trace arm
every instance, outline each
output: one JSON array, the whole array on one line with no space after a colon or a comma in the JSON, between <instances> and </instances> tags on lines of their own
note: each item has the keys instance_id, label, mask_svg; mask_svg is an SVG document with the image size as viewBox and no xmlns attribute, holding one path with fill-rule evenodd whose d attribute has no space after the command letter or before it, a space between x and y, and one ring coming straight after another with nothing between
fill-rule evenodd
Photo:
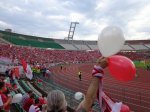
<instances>
[{"instance_id":1,"label":"arm","mask_svg":"<svg viewBox=\"0 0 150 112\"><path fill-rule=\"evenodd\" d=\"M96 97L97 92L99 85L99 78L95 77L93 77L90 85L87 91L85 98L82 103L82 108L86 110L85 112L87 112L91 109L91 105L92 105Z\"/></svg>"},{"instance_id":2,"label":"arm","mask_svg":"<svg viewBox=\"0 0 150 112\"><path fill-rule=\"evenodd\" d=\"M94 76L93 75L92 80L86 94L85 98L81 103L78 108L82 108L81 111L82 112L88 112L90 110L93 103L95 99L97 94L97 89L98 91L100 81L102 81L102 76L100 77ZM97 66L103 68L107 67L108 64L106 58L101 58L99 59L98 59L96 67Z\"/></svg>"},{"instance_id":3,"label":"arm","mask_svg":"<svg viewBox=\"0 0 150 112\"><path fill-rule=\"evenodd\" d=\"M5 102L3 106L4 106L4 108L8 106L11 102L12 101L12 97L10 96L8 96L8 98L6 102Z\"/></svg>"}]
</instances>

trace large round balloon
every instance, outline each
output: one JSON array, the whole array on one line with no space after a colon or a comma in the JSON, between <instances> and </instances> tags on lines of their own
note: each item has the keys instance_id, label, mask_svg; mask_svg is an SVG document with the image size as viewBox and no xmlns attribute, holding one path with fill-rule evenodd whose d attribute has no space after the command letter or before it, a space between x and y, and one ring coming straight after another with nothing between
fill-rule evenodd
<instances>
[{"instance_id":1,"label":"large round balloon","mask_svg":"<svg viewBox=\"0 0 150 112\"><path fill-rule=\"evenodd\" d=\"M108 58L109 67L108 65L108 67L110 72L112 76L118 80L123 81L129 81L133 79L135 77L136 73L136 69L134 63L128 58L123 56L117 55L115 55Z\"/></svg>"},{"instance_id":2,"label":"large round balloon","mask_svg":"<svg viewBox=\"0 0 150 112\"><path fill-rule=\"evenodd\" d=\"M124 35L122 31L119 27L115 26L109 26L105 28L104 28L100 34L98 38L98 47L102 55L102 56L107 57L108 57L115 54L121 50L124 44L125 40Z\"/></svg>"},{"instance_id":3,"label":"large round balloon","mask_svg":"<svg viewBox=\"0 0 150 112\"><path fill-rule=\"evenodd\" d=\"M22 99L22 94L18 93L20 94L17 94L13 97L12 102L13 103L20 103Z\"/></svg>"}]
</instances>

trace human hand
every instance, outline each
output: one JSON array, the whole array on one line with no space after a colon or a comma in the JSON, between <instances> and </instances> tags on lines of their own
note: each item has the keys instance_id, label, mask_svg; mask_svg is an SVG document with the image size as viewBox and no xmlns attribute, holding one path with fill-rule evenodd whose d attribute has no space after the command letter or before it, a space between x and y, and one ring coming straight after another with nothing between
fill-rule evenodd
<instances>
[{"instance_id":1,"label":"human hand","mask_svg":"<svg viewBox=\"0 0 150 112\"><path fill-rule=\"evenodd\" d=\"M92 71L92 76L99 77L99 78L103 77L104 73L103 69L107 67L108 65L108 63L107 58L101 57L97 60L97 63L94 67Z\"/></svg>"},{"instance_id":2,"label":"human hand","mask_svg":"<svg viewBox=\"0 0 150 112\"><path fill-rule=\"evenodd\" d=\"M103 69L107 67L108 65L108 59L104 57L100 57L97 61L97 66L99 66L103 68Z\"/></svg>"}]
</instances>

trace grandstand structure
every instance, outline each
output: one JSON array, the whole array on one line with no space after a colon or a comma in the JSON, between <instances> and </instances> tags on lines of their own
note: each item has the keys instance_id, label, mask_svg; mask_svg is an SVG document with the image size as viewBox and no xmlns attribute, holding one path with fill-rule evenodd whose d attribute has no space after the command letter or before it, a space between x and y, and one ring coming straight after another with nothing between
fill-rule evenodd
<instances>
[{"instance_id":1,"label":"grandstand structure","mask_svg":"<svg viewBox=\"0 0 150 112\"><path fill-rule=\"evenodd\" d=\"M92 41L74 40L70 40L56 39L40 37L26 35L15 33L10 32L6 31L0 31L0 42L3 43L7 43L16 45L27 46L43 48L59 49L74 50L98 50L97 41ZM124 46L123 46L122 50L127 51L150 50L150 40L133 40L129 41L130 40L126 41Z\"/></svg>"}]
</instances>

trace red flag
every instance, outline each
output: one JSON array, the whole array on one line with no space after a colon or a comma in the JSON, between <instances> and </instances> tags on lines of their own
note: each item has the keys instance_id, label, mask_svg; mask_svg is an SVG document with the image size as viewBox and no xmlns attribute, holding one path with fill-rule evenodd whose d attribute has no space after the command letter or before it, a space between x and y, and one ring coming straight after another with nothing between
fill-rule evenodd
<instances>
[{"instance_id":1,"label":"red flag","mask_svg":"<svg viewBox=\"0 0 150 112\"><path fill-rule=\"evenodd\" d=\"M25 60L23 59L22 58L21 63L22 65L25 73L27 73L27 64Z\"/></svg>"}]
</instances>

